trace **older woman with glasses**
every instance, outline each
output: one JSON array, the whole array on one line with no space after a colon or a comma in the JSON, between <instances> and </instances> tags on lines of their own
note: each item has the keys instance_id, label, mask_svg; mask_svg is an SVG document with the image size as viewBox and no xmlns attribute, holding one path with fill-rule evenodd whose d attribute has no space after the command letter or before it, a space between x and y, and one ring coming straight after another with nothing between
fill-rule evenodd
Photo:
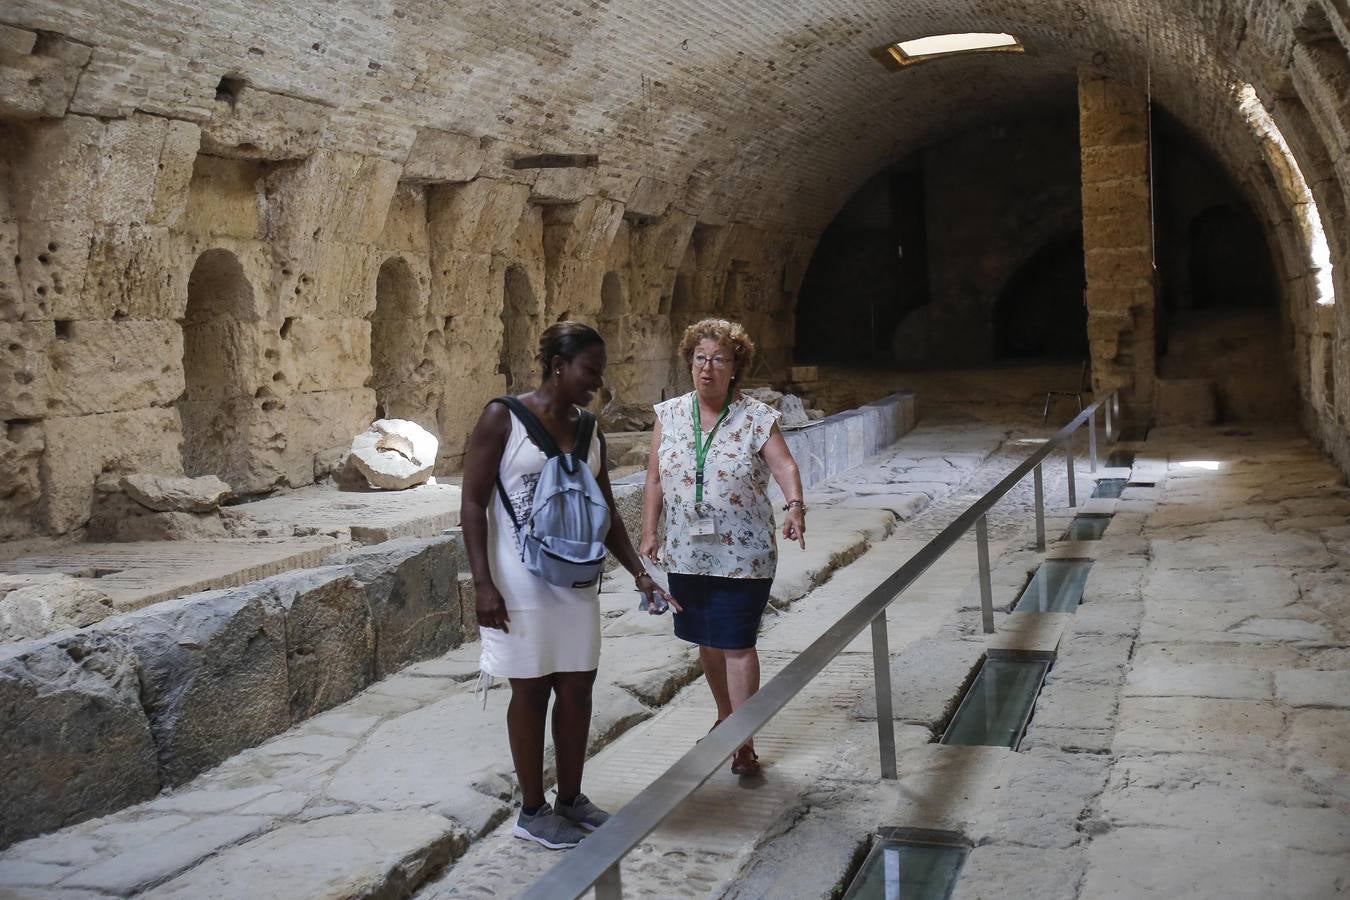
<instances>
[{"instance_id":1,"label":"older woman with glasses","mask_svg":"<svg viewBox=\"0 0 1350 900\"><path fill-rule=\"evenodd\" d=\"M691 368L694 391L656 405L657 418L647 470L641 554L668 567L676 636L699 646L701 664L718 709L714 728L758 690L760 671L755 644L777 563L774 515L767 493L770 472L786 497L782 534L805 549L805 506L798 468L777 423L779 412L737 390L737 380L750 369L755 347L741 324L707 318L688 327L679 348ZM761 769L751 741L733 756L732 772L754 776ZM658 553L657 533L663 512L665 517L665 542Z\"/></svg>"}]
</instances>

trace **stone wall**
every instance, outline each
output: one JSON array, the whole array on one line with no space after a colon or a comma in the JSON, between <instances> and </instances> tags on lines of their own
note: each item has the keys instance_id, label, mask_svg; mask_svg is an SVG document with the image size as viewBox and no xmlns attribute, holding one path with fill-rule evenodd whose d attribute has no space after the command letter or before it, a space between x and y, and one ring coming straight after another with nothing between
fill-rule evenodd
<instances>
[{"instance_id":1,"label":"stone wall","mask_svg":"<svg viewBox=\"0 0 1350 900\"><path fill-rule=\"evenodd\" d=\"M1328 0L1180 5L1163 2L884 4L767 4L739 10L736 29L708 2L571 5L561 14L517 0L495 0L468 18L457 5L414 0L395 9L241 1L201 11L134 0L112 7L83 0L43 0L0 13L0 381L0 538L77 531L87 518L93 480L102 472L216 470L244 494L312 481L317 460L382 410L415 418L441 434L445 469L458 464L465 434L487 397L528 380L531 338L563 312L597 322L616 334L613 389L623 402L655 401L679 384L664 347L695 314L718 311L746 318L771 367L786 360L795 341L790 311L815 237L854 188L892 161L999 120L1031 121L1088 66L1084 82L1143 83L1256 196L1267 224L1295 217L1237 111L1232 85L1250 82L1287 135L1325 219L1340 303L1327 315L1290 306L1305 422L1350 470L1347 269L1350 123L1345 98L1350 32L1343 7ZM1128 159L1138 137L1085 131L1093 204L1084 221L1101 234L1090 276L1116 295L1094 299L1094 355L1143 404L1149 395L1149 315L1130 265L1138 222L1111 221L1110 198L1137 187L1142 169ZM1019 32L1033 53L989 54L887 73L868 52L900 36L953 28ZM1084 88L1081 112L1107 126L1138 100ZM1287 282L1306 275L1285 252Z\"/></svg>"},{"instance_id":2,"label":"stone wall","mask_svg":"<svg viewBox=\"0 0 1350 900\"><path fill-rule=\"evenodd\" d=\"M0 106L0 242L6 249L0 268L0 376L18 386L1 399L0 539L78 531L89 518L95 480L104 473L218 474L242 496L310 483L377 414L410 418L440 435L442 471L457 469L467 433L488 398L537 384L536 347L540 331L563 316L598 324L610 339L610 390L623 402L655 402L670 384L672 302L677 272L685 271L695 300L678 311L685 319L705 312L740 317L757 330L769 366L785 365L793 334L780 326L809 248L797 235L730 222L706 229L717 236L690 249L697 219L677 206L677 192L647 177L602 184L593 169L514 169L510 160L528 148L494 148L475 138L424 128L400 161L330 146L335 110L228 78L193 121L138 112L108 119L68 111L69 96L30 118L10 100ZM90 54L84 45L36 42L11 63L73 78Z\"/></svg>"},{"instance_id":3,"label":"stone wall","mask_svg":"<svg viewBox=\"0 0 1350 900\"><path fill-rule=\"evenodd\" d=\"M0 846L115 810L157 794L323 710L336 705L408 663L443 653L477 632L472 605L459 594L457 573L465 567L460 540L453 538L400 539L335 557L325 567L294 572L236 588L191 595L106 619L91 627L0 648Z\"/></svg>"}]
</instances>

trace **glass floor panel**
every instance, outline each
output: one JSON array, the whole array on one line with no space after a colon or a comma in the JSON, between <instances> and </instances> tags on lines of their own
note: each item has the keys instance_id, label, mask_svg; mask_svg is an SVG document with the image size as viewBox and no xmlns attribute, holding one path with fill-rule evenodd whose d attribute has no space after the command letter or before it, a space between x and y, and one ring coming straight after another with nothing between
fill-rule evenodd
<instances>
[{"instance_id":1,"label":"glass floor panel","mask_svg":"<svg viewBox=\"0 0 1350 900\"><path fill-rule=\"evenodd\" d=\"M950 897L969 850L962 846L926 844L879 837L843 896L844 900L945 900Z\"/></svg>"},{"instance_id":2,"label":"glass floor panel","mask_svg":"<svg viewBox=\"0 0 1350 900\"><path fill-rule=\"evenodd\" d=\"M1111 516L1103 515L1080 515L1075 517L1061 539L1065 541L1093 541L1100 540L1111 520Z\"/></svg>"},{"instance_id":3,"label":"glass floor panel","mask_svg":"<svg viewBox=\"0 0 1350 900\"><path fill-rule=\"evenodd\" d=\"M1081 601L1084 585L1093 560L1075 559L1048 559L1043 561L1015 604L1014 609L1020 612L1074 612Z\"/></svg>"},{"instance_id":4,"label":"glass floor panel","mask_svg":"<svg viewBox=\"0 0 1350 900\"><path fill-rule=\"evenodd\" d=\"M1003 746L1015 749L1021 737L1049 665L1048 660L986 659L943 736L942 744L966 746Z\"/></svg>"},{"instance_id":5,"label":"glass floor panel","mask_svg":"<svg viewBox=\"0 0 1350 900\"><path fill-rule=\"evenodd\" d=\"M1113 467L1129 468L1133 465L1136 455L1136 451L1128 450L1118 450L1110 453L1107 458L1106 467Z\"/></svg>"},{"instance_id":6,"label":"glass floor panel","mask_svg":"<svg viewBox=\"0 0 1350 900\"><path fill-rule=\"evenodd\" d=\"M1091 498L1119 498L1128 481L1127 479L1121 478L1103 478L1098 481L1091 494Z\"/></svg>"}]
</instances>

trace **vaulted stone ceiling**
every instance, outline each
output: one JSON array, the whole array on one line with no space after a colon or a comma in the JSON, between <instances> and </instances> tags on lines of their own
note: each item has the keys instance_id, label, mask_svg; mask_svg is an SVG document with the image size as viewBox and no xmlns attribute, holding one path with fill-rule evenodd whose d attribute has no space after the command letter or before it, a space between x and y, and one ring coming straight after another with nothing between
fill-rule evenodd
<instances>
[{"instance_id":1,"label":"vaulted stone ceiling","mask_svg":"<svg viewBox=\"0 0 1350 900\"><path fill-rule=\"evenodd\" d=\"M1234 81L1250 81L1269 102L1286 90L1285 69L1308 1L1142 0L928 0L918 3L841 0L770 2L603 0L544 3L515 0L307 3L238 2L201 7L139 0L112 5L46 0L18 10L18 25L98 38L94 59L82 75L71 112L124 116L134 108L180 118L209 120L222 75L236 76L259 88L332 106L324 144L402 161L424 126L490 141L489 158L505 159L532 150L600 154L596 187L646 174L670 184L676 203L703 218L768 222L813 234L868 175L912 150L982 123L1073 108L1075 70L1086 65L1128 78L1151 78L1154 95L1238 174L1256 155L1231 98ZM1023 40L1028 51L939 60L891 73L868 53L891 42L938 32L1009 31Z\"/></svg>"}]
</instances>

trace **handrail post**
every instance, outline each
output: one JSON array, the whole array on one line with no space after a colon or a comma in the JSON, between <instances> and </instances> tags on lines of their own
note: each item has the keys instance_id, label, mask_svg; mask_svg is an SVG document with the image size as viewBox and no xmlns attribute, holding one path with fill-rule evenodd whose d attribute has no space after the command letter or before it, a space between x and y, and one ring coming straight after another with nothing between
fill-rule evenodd
<instances>
[{"instance_id":1,"label":"handrail post","mask_svg":"<svg viewBox=\"0 0 1350 900\"><path fill-rule=\"evenodd\" d=\"M991 635L994 631L991 576L988 545L987 516L981 515L976 523L977 554L981 597L981 609L983 632Z\"/></svg>"},{"instance_id":2,"label":"handrail post","mask_svg":"<svg viewBox=\"0 0 1350 900\"><path fill-rule=\"evenodd\" d=\"M596 900L621 900L623 896L620 869L620 864L617 860L613 865L608 868L594 884L594 893Z\"/></svg>"},{"instance_id":3,"label":"handrail post","mask_svg":"<svg viewBox=\"0 0 1350 900\"><path fill-rule=\"evenodd\" d=\"M892 689L886 614L884 608L871 622L873 658L881 775L883 779L894 780L898 778L892 700Z\"/></svg>"},{"instance_id":4,"label":"handrail post","mask_svg":"<svg viewBox=\"0 0 1350 900\"><path fill-rule=\"evenodd\" d=\"M1089 415L1089 443L1090 471L1096 474L1098 465L1097 442L1096 409L1093 409Z\"/></svg>"},{"instance_id":5,"label":"handrail post","mask_svg":"<svg viewBox=\"0 0 1350 900\"><path fill-rule=\"evenodd\" d=\"M1046 539L1044 505L1044 490L1042 465L1038 463L1033 470L1036 532L1036 548L1041 551L1046 550Z\"/></svg>"},{"instance_id":6,"label":"handrail post","mask_svg":"<svg viewBox=\"0 0 1350 900\"><path fill-rule=\"evenodd\" d=\"M1076 507L1076 487L1074 463L1073 448L1073 436L1071 433L1065 443L1068 481L1068 507Z\"/></svg>"},{"instance_id":7,"label":"handrail post","mask_svg":"<svg viewBox=\"0 0 1350 900\"><path fill-rule=\"evenodd\" d=\"M1105 436L1108 443L1113 443L1115 439L1114 436L1113 425L1114 421L1113 416L1113 395L1107 398L1106 402L1103 404L1104 412Z\"/></svg>"}]
</instances>

